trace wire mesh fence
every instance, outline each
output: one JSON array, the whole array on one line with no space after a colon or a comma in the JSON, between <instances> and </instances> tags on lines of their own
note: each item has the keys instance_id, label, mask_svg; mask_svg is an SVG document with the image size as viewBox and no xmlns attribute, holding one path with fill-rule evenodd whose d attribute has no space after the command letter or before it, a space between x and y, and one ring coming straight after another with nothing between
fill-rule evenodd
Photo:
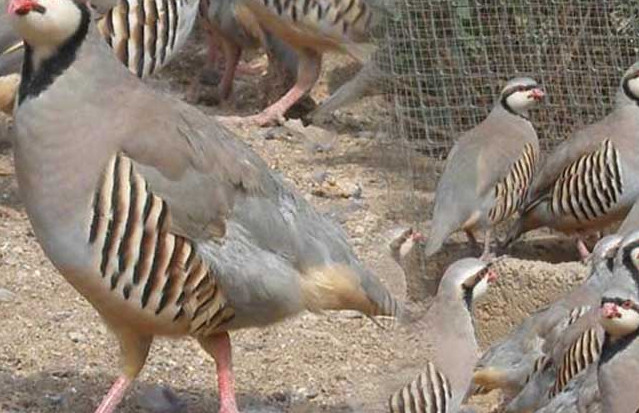
<instances>
[{"instance_id":1,"label":"wire mesh fence","mask_svg":"<svg viewBox=\"0 0 639 413\"><path fill-rule=\"evenodd\" d=\"M538 131L543 149L548 150L567 137L574 128L602 117L610 110L621 74L639 57L639 1L571 0L496 0L488 1L466 0L402 0L397 2L396 17L389 21L386 34L388 43L379 57L379 63L394 81L392 134L405 144L432 157L444 158L461 132L473 127L487 115L505 81L516 76L531 76L542 84L548 94L544 106L530 114Z\"/></svg>"},{"instance_id":2,"label":"wire mesh fence","mask_svg":"<svg viewBox=\"0 0 639 413\"><path fill-rule=\"evenodd\" d=\"M435 185L447 154L460 134L476 125L487 116L506 81L516 76L530 76L540 82L546 92L545 102L529 114L539 136L542 150L549 151L577 128L601 118L610 112L622 73L639 58L639 1L572 0L396 0L394 16L386 22L384 40L377 55L377 63L387 76L386 87L391 87L391 116L386 161L402 171L402 181L390 183L397 190L389 198L400 219L418 224L429 219Z\"/></svg>"}]
</instances>

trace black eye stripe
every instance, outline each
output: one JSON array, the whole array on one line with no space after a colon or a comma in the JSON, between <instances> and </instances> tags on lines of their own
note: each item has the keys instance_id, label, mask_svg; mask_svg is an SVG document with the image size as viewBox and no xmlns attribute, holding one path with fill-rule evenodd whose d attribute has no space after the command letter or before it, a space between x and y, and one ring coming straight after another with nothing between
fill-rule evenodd
<instances>
[{"instance_id":1,"label":"black eye stripe","mask_svg":"<svg viewBox=\"0 0 639 413\"><path fill-rule=\"evenodd\" d=\"M639 305L633 301L632 300L624 299L616 297L613 298L609 297L605 297L601 299L601 305L608 303L612 303L622 307L625 302L630 301L631 305L628 309L632 309L638 312L639 312Z\"/></svg>"},{"instance_id":2,"label":"black eye stripe","mask_svg":"<svg viewBox=\"0 0 639 413\"><path fill-rule=\"evenodd\" d=\"M535 85L518 85L514 86L504 94L507 97L517 92L529 91L535 89L539 87L539 85L533 84ZM519 89L523 86L522 90Z\"/></svg>"}]
</instances>

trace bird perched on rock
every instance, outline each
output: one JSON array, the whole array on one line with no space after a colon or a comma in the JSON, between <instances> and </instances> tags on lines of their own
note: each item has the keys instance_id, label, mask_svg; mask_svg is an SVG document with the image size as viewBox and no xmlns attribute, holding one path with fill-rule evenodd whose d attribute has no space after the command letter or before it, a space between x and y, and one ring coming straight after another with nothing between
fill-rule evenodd
<instances>
[{"instance_id":1,"label":"bird perched on rock","mask_svg":"<svg viewBox=\"0 0 639 413\"><path fill-rule=\"evenodd\" d=\"M509 81L503 89L497 102L487 118L478 125L461 136L449 154L444 172L438 182L431 228L425 253L429 256L437 252L449 235L460 229L464 230L475 245L475 230L487 227L483 254L489 253L491 227L513 215L524 201L535 170L539 154L537 134L528 118L528 111L542 99L545 94L537 83L531 78L516 78Z\"/></svg>"},{"instance_id":2,"label":"bird perched on rock","mask_svg":"<svg viewBox=\"0 0 639 413\"><path fill-rule=\"evenodd\" d=\"M626 237L621 252L622 256L615 268L615 279L613 284L603 295L601 301L601 317L600 322L606 333L599 362L598 380L602 401L602 411L608 413L635 413L639 408L639 394L637 390L635 378L639 376L639 303L639 231L635 231Z\"/></svg>"},{"instance_id":3,"label":"bird perched on rock","mask_svg":"<svg viewBox=\"0 0 639 413\"><path fill-rule=\"evenodd\" d=\"M229 131L193 107L148 88L118 62L98 34L85 2L70 0L11 0L8 10L14 26L25 42L25 59L15 118L15 169L22 199L40 245L63 276L94 306L119 341L124 369L97 411L101 413L113 412L144 364L154 336L193 336L216 361L221 413L237 412L228 332L240 328L268 325L307 310L352 309L373 316L397 316L400 306L380 281L359 262L340 228L315 211L301 196L281 181L260 158Z\"/></svg>"},{"instance_id":4,"label":"bird perched on rock","mask_svg":"<svg viewBox=\"0 0 639 413\"><path fill-rule=\"evenodd\" d=\"M473 367L478 357L479 348L475 337L472 310L473 303L487 291L489 284L496 280L497 276L490 264L474 258L465 258L454 263L448 268L443 276L437 294L423 319L416 322L416 327L421 333L426 332L433 345L434 353L431 361L415 379L389 397L389 405L391 413L420 412L457 413L465 399L471 382Z\"/></svg>"},{"instance_id":5,"label":"bird perched on rock","mask_svg":"<svg viewBox=\"0 0 639 413\"><path fill-rule=\"evenodd\" d=\"M581 285L556 302L540 310L528 318L507 337L489 348L477 363L473 379L475 385L487 390L499 388L505 392L508 399L513 398L522 390L534 372L536 364L540 358L545 358L553 362L556 369L561 370L560 365L553 358L560 360L566 350L561 351L560 356L553 353L563 338L566 341L563 348L570 347L585 330L574 329L569 341L566 331L577 323L581 325L580 319L598 305L601 294L607 288L613 277L613 265L622 238L615 234L603 238L597 243L589 260L592 266L588 279ZM527 400L534 400L533 396Z\"/></svg>"},{"instance_id":6,"label":"bird perched on rock","mask_svg":"<svg viewBox=\"0 0 639 413\"><path fill-rule=\"evenodd\" d=\"M335 0L318 1L314 0L296 0L285 2L277 0L241 0L236 2L242 6L242 20L250 20L251 24L243 27L254 27L257 22L264 33L269 33L286 43L296 52L298 61L296 83L283 97L259 114L248 118L233 118L228 120L237 121L246 121L260 125L266 125L281 118L285 112L311 89L320 75L322 55L326 52L333 51L346 53L361 62L367 61L371 53L371 48L366 46L372 30L387 12L370 0L351 0L347 1Z\"/></svg>"},{"instance_id":7,"label":"bird perched on rock","mask_svg":"<svg viewBox=\"0 0 639 413\"><path fill-rule=\"evenodd\" d=\"M639 61L625 72L618 90L613 111L602 120L577 132L552 152L540 169L531 186L528 199L516 224L509 233L505 244L512 242L522 234L533 229L545 226L564 232L579 235L601 229L625 216L639 195L639 136L636 132L639 128ZM580 237L578 243L580 254L585 257L589 253Z\"/></svg>"}]
</instances>

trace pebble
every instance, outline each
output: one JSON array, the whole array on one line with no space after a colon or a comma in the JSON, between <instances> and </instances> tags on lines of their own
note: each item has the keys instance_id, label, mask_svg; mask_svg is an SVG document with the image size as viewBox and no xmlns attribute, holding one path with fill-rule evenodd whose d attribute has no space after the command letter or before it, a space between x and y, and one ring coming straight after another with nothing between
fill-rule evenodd
<instances>
[{"instance_id":1,"label":"pebble","mask_svg":"<svg viewBox=\"0 0 639 413\"><path fill-rule=\"evenodd\" d=\"M15 298L15 294L5 289L1 288L0 289L0 303L5 303L13 301Z\"/></svg>"}]
</instances>

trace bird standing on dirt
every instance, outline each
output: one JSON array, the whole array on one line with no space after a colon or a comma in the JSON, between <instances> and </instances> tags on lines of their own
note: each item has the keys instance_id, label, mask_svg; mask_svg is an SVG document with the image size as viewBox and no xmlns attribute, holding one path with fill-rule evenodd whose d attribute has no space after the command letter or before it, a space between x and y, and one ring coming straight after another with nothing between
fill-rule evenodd
<instances>
[{"instance_id":1,"label":"bird standing on dirt","mask_svg":"<svg viewBox=\"0 0 639 413\"><path fill-rule=\"evenodd\" d=\"M581 238L581 234L602 229L625 216L639 195L639 126L639 61L623 75L616 97L614 110L602 120L577 132L569 139L563 142L546 160L532 184L528 199L516 224L510 231L506 241L508 245L522 234L533 229L545 226L567 233L577 234L579 252L583 258L589 254Z\"/></svg>"},{"instance_id":2,"label":"bird standing on dirt","mask_svg":"<svg viewBox=\"0 0 639 413\"><path fill-rule=\"evenodd\" d=\"M465 258L452 264L443 275L439 289L423 320L418 320L414 326L422 334L426 333L431 340L434 350L432 361L427 364L426 369L412 381L393 394L389 399L390 412L395 413L422 412L457 412L464 401L471 383L473 367L478 357L479 348L475 336L472 309L473 303L487 291L489 284L495 281L497 276L490 264L474 258Z\"/></svg>"},{"instance_id":3,"label":"bird standing on dirt","mask_svg":"<svg viewBox=\"0 0 639 413\"><path fill-rule=\"evenodd\" d=\"M431 228L425 252L428 257L437 252L450 234L462 228L475 245L475 230L486 227L483 255L489 255L491 227L513 215L525 200L529 186L532 181L539 153L539 146L536 132L527 117L529 111L543 98L544 93L536 81L529 78L517 78L509 81L503 89L496 105L484 121L460 137L449 154L445 169L438 183Z\"/></svg>"},{"instance_id":4,"label":"bird standing on dirt","mask_svg":"<svg viewBox=\"0 0 639 413\"><path fill-rule=\"evenodd\" d=\"M187 104L154 91L134 77L115 58L97 32L85 2L69 0L11 0L8 10L13 24L25 42L25 58L15 117L15 168L21 195L38 241L59 272L93 305L119 340L124 370L98 408L99 413L113 412L144 364L154 336L193 336L216 361L221 413L237 412L228 331L277 322L306 310L353 309L371 316L397 316L398 304L385 287L358 261L340 228L316 212L303 198L282 182L257 155L217 122Z\"/></svg>"},{"instance_id":5,"label":"bird standing on dirt","mask_svg":"<svg viewBox=\"0 0 639 413\"><path fill-rule=\"evenodd\" d=\"M227 120L248 122L263 126L280 119L289 108L310 91L320 75L322 55L326 52L333 51L344 52L361 62L367 61L373 49L364 45L370 39L370 33L386 12L369 0L294 0L290 1L270 0L234 0L236 9L241 6L242 16L239 20L250 21L249 27L254 27L258 24L262 31L271 34L290 46L297 54L298 61L296 83L283 97L259 114L246 118L231 118Z\"/></svg>"}]
</instances>

